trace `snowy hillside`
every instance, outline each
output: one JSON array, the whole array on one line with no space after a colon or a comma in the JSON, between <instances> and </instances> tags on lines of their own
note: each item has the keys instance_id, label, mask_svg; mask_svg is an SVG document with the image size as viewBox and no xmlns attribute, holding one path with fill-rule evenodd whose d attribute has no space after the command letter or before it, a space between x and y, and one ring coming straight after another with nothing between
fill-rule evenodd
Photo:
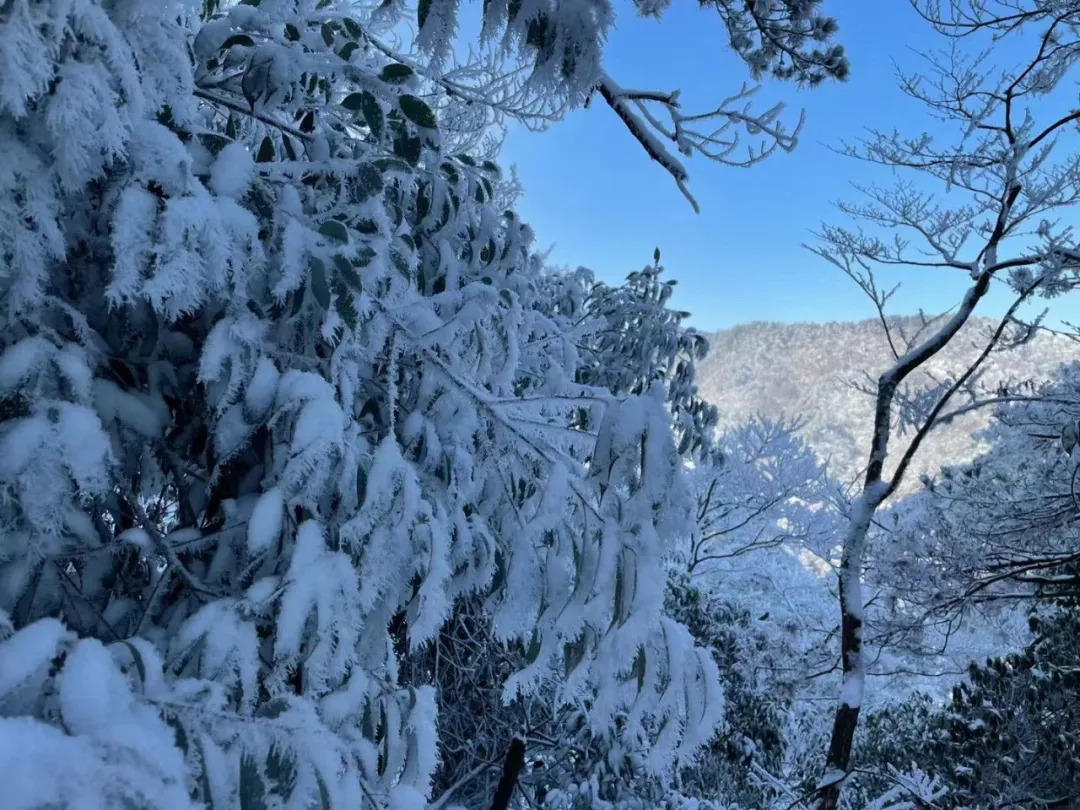
<instances>
[{"instance_id":1,"label":"snowy hillside","mask_svg":"<svg viewBox=\"0 0 1080 810\"><path fill-rule=\"evenodd\" d=\"M698 369L700 388L705 398L719 407L721 425L736 425L757 413L767 416L801 416L805 421L802 433L821 457L829 461L830 471L848 481L857 475L863 462L872 427L872 401L863 390L892 358L880 322L869 320L860 322L811 324L750 323L710 335L711 350ZM1033 376L1051 377L1063 361L1080 359L1080 344L1062 335L1041 334L1028 344L993 356L981 383L992 388ZM930 472L945 464L971 459L979 446L972 433L987 423L988 414L980 413L960 418L937 430L933 440L923 447L914 472ZM916 388L927 384L931 377L942 380L962 369L980 350L992 321L973 319L954 341L910 380ZM894 321L910 334L917 328L917 318L907 318ZM897 449L910 441L911 433L896 437ZM918 477L910 476L909 485Z\"/></svg>"}]
</instances>

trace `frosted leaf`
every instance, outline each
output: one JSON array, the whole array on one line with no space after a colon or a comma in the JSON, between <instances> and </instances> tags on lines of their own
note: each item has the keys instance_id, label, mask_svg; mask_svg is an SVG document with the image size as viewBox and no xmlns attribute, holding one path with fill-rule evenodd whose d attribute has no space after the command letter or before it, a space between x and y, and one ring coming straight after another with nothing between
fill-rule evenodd
<instances>
[{"instance_id":1,"label":"frosted leaf","mask_svg":"<svg viewBox=\"0 0 1080 810\"><path fill-rule=\"evenodd\" d=\"M143 528L133 528L124 531L118 535L116 539L118 543L126 543L147 552L152 551L152 543L149 535Z\"/></svg>"},{"instance_id":2,"label":"frosted leaf","mask_svg":"<svg viewBox=\"0 0 1080 810\"><path fill-rule=\"evenodd\" d=\"M196 612L180 627L172 638L172 655L182 655L199 647L199 669L204 678L219 682L234 695L241 711L248 711L257 699L259 662L259 643L255 625L245 619L239 606L224 598L207 604Z\"/></svg>"},{"instance_id":3,"label":"frosted leaf","mask_svg":"<svg viewBox=\"0 0 1080 810\"><path fill-rule=\"evenodd\" d=\"M263 356L259 361L256 367L254 375L245 388L244 399L245 408L252 421L265 417L273 405L277 392L280 375L273 361Z\"/></svg>"},{"instance_id":4,"label":"frosted leaf","mask_svg":"<svg viewBox=\"0 0 1080 810\"><path fill-rule=\"evenodd\" d=\"M284 501L281 491L277 489L270 489L261 496L255 506L248 524L247 541L249 552L256 554L265 551L276 543L281 533L284 517Z\"/></svg>"},{"instance_id":5,"label":"frosted leaf","mask_svg":"<svg viewBox=\"0 0 1080 810\"><path fill-rule=\"evenodd\" d=\"M20 767L55 758L59 780L23 779L27 806L118 807L232 807L258 776L269 806L422 808L437 782L469 757L439 762L438 732L447 709L473 710L444 686L446 657L419 669L463 609L476 610L476 644L527 650L491 679L492 695L508 683L547 701L559 691L567 639L581 639L566 705L591 705L600 761L644 769L652 745L658 762L688 761L717 716L707 664L661 634L662 554L689 511L663 399L689 380L665 376L688 351L663 305L669 294L644 284L634 295L595 289L587 272L549 278L528 229L502 202L510 192L494 166L472 159L454 129L471 114L432 77L451 48L459 3L424 3L421 38L407 47L435 58L421 71L358 42L357 25L380 37L394 10L283 1L202 6L166 0L46 0L17 4L0 36L0 107L18 120L0 133L0 270L11 328L0 359L0 385L9 417L0 424L0 604L8 608L19 660L2 672L4 711L19 711ZM612 10L606 5L526 2L512 21L497 2L484 10L486 31L526 56L530 87L558 106L593 87ZM439 127L427 127L420 106L397 103L405 89L431 106ZM610 337L628 323L641 323L640 340ZM537 26L548 25L552 48L533 49ZM410 111L402 142L393 110ZM623 734L602 720L628 716ZM519 709L497 706L497 726ZM49 643L70 653L46 658Z\"/></svg>"},{"instance_id":6,"label":"frosted leaf","mask_svg":"<svg viewBox=\"0 0 1080 810\"><path fill-rule=\"evenodd\" d=\"M0 642L0 705L9 706L13 693L33 678L44 682L48 668L61 649L61 645L72 637L69 631L56 619L42 619L24 628L10 637Z\"/></svg>"},{"instance_id":7,"label":"frosted leaf","mask_svg":"<svg viewBox=\"0 0 1080 810\"><path fill-rule=\"evenodd\" d=\"M252 181L255 164L250 152L241 143L234 143L226 146L219 152L210 169L210 184L213 191L220 196L237 198L246 192Z\"/></svg>"},{"instance_id":8,"label":"frosted leaf","mask_svg":"<svg viewBox=\"0 0 1080 810\"><path fill-rule=\"evenodd\" d=\"M330 551L326 545L322 528L317 521L307 520L299 526L278 616L274 656L282 668L294 666L302 650L307 650L303 664L305 693L320 695L337 684L354 660L358 637L363 625L355 572L346 554Z\"/></svg>"},{"instance_id":9,"label":"frosted leaf","mask_svg":"<svg viewBox=\"0 0 1080 810\"><path fill-rule=\"evenodd\" d=\"M162 434L164 427L162 415L157 413L140 395L123 390L113 382L99 378L94 380L93 389L96 409L102 420L106 422L115 421L148 439L154 439Z\"/></svg>"},{"instance_id":10,"label":"frosted leaf","mask_svg":"<svg viewBox=\"0 0 1080 810\"><path fill-rule=\"evenodd\" d=\"M56 90L49 100L45 115L45 123L53 137L55 166L61 186L68 191L74 191L98 176L108 162L124 155L130 134L129 123L116 113L122 106L105 67L99 64L84 64L69 60L58 70ZM94 133L89 137L71 137L71 132Z\"/></svg>"},{"instance_id":11,"label":"frosted leaf","mask_svg":"<svg viewBox=\"0 0 1080 810\"><path fill-rule=\"evenodd\" d=\"M0 389L7 391L16 390L30 375L39 371L41 367L54 353L55 348L42 337L30 337L8 346L0 357Z\"/></svg>"},{"instance_id":12,"label":"frosted leaf","mask_svg":"<svg viewBox=\"0 0 1080 810\"><path fill-rule=\"evenodd\" d=\"M114 251L113 277L106 293L113 301L120 302L134 299L141 291L144 270L148 267L154 236L153 229L157 219L158 200L141 186L129 186L122 191L112 225L112 236Z\"/></svg>"},{"instance_id":13,"label":"frosted leaf","mask_svg":"<svg viewBox=\"0 0 1080 810\"><path fill-rule=\"evenodd\" d=\"M196 810L200 807L191 800L186 787L182 760L175 754L167 760L154 759L163 751L131 739L126 746L98 743L91 739L68 736L58 729L28 717L0 717L0 776L5 786L5 806L11 810L36 810L43 807L66 807L90 810L118 810L132 805L155 810Z\"/></svg>"},{"instance_id":14,"label":"frosted leaf","mask_svg":"<svg viewBox=\"0 0 1080 810\"><path fill-rule=\"evenodd\" d=\"M113 659L104 646L95 640L87 640L78 643L66 658L63 671L58 679L60 706L65 725L73 734L93 734L110 725L119 717L127 714L133 701L127 682L116 668Z\"/></svg>"}]
</instances>

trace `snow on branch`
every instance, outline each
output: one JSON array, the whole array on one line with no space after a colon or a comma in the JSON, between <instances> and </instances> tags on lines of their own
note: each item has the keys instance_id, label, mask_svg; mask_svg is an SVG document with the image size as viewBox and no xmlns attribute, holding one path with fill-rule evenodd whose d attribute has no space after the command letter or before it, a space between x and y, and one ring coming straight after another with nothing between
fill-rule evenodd
<instances>
[{"instance_id":1,"label":"snow on branch","mask_svg":"<svg viewBox=\"0 0 1080 810\"><path fill-rule=\"evenodd\" d=\"M696 152L709 159L728 166L749 167L762 161L778 149L789 152L796 148L806 114L801 114L795 129L789 133L780 119L786 105L779 103L763 113L753 113L749 99L760 89L744 84L738 93L725 99L712 111L687 115L682 111L679 91L665 92L624 88L605 72L596 86L596 90L623 122L648 155L669 173L696 213L701 209L687 187L689 173L665 142L670 140L679 154L689 157ZM739 129L754 137L761 136L765 141L756 148L748 145L745 156L736 153L741 143ZM650 108L650 104L659 106L664 111L658 115ZM669 118L669 124L660 119L664 114ZM741 108L734 107L744 101Z\"/></svg>"}]
</instances>

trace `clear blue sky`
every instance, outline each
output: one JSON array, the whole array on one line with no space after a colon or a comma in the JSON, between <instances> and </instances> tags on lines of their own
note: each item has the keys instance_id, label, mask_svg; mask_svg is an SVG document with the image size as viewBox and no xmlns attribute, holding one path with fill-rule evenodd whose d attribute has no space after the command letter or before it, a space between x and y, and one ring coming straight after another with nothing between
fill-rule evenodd
<instances>
[{"instance_id":1,"label":"clear blue sky","mask_svg":"<svg viewBox=\"0 0 1080 810\"><path fill-rule=\"evenodd\" d=\"M801 91L786 83L766 82L756 98L762 109L784 100L793 121L804 108L808 118L797 150L778 154L749 169L725 167L696 156L686 163L702 213L695 215L666 173L648 157L601 100L541 133L512 129L501 160L517 164L525 190L520 213L535 229L542 247L553 245L552 262L592 268L605 281L617 281L650 261L654 247L659 246L668 275L680 281L673 305L692 312L694 325L706 331L752 320L813 321L860 319L874 315L869 302L842 273L799 246L823 220L840 225L846 220L831 204L839 198L857 199L850 182L890 182L889 171L831 153L829 146L861 135L866 126L917 134L931 124L922 108L895 88L893 58L906 68L920 64L911 48L935 48L940 42L904 0L827 0L826 10L835 16L853 67L850 80ZM747 76L744 65L727 50L725 31L715 13L681 0L659 21L639 19L625 2L605 55L606 68L621 85L663 90L681 88L683 107L705 111L738 89ZM892 303L894 313L939 312L954 305L964 290L965 277L956 270L906 268L885 279L904 282ZM1080 321L1080 307L1057 304L1053 314ZM1000 293L988 301L987 314L1002 310L1007 299Z\"/></svg>"}]
</instances>

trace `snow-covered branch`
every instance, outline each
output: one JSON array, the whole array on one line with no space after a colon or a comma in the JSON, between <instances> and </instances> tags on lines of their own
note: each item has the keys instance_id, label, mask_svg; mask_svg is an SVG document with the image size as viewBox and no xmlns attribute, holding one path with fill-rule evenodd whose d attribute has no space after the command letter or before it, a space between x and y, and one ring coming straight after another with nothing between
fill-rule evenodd
<instances>
[{"instance_id":1,"label":"snow-covered branch","mask_svg":"<svg viewBox=\"0 0 1080 810\"><path fill-rule=\"evenodd\" d=\"M699 206L687 187L689 175L685 167L671 150L688 157L696 153L708 159L728 166L749 167L765 159L778 148L789 152L796 148L805 117L801 115L794 129L789 133L779 118L785 107L780 103L765 112L754 113L748 100L759 88L744 85L740 92L725 100L713 111L690 114L682 112L678 90L668 93L626 89L605 73L595 89L623 122L651 159L659 163L672 177L695 211L699 213ZM739 128L751 136L761 136L766 140L756 150L749 146L744 157L735 154L740 144ZM649 108L650 103L656 105L669 120L665 123ZM739 110L732 106L746 101Z\"/></svg>"}]
</instances>

